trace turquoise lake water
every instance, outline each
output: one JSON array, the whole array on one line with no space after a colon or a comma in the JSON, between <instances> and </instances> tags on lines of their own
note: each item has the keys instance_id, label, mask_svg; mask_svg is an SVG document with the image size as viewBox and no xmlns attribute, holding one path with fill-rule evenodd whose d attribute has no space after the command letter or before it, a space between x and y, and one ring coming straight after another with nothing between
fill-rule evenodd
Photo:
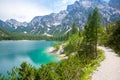
<instances>
[{"instance_id":1,"label":"turquoise lake water","mask_svg":"<svg viewBox=\"0 0 120 80\"><path fill-rule=\"evenodd\" d=\"M45 64L51 62L57 62L59 61L57 56L56 56L52 54L48 54L47 51L48 48L53 46L54 44L54 42L52 41L43 41L45 40L39 41L33 41L25 40L21 40L19 41L0 41L0 73L5 74L6 76L6 71L10 71L14 66L20 66L20 64L24 61L25 61L30 64L36 67L40 67L41 64Z\"/></svg>"}]
</instances>

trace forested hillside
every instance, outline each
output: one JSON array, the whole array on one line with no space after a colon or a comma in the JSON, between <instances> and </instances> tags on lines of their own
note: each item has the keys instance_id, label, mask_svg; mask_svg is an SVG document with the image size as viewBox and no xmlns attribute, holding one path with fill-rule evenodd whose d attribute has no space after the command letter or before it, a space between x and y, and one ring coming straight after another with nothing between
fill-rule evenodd
<instances>
[{"instance_id":1,"label":"forested hillside","mask_svg":"<svg viewBox=\"0 0 120 80\"><path fill-rule=\"evenodd\" d=\"M115 50L117 54L118 53L120 56L120 21L118 21L115 23L109 24L107 27L108 41L108 46L109 46Z\"/></svg>"},{"instance_id":2,"label":"forested hillside","mask_svg":"<svg viewBox=\"0 0 120 80\"><path fill-rule=\"evenodd\" d=\"M9 41L10 37L10 33L5 30L1 28L0 29L0 40L7 40L8 39Z\"/></svg>"}]
</instances>

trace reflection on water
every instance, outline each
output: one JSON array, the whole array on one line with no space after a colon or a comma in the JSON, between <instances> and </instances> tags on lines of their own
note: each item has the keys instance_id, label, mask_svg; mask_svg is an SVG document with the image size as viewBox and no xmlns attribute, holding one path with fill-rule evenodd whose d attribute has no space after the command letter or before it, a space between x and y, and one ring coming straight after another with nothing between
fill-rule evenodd
<instances>
[{"instance_id":1,"label":"reflection on water","mask_svg":"<svg viewBox=\"0 0 120 80\"><path fill-rule=\"evenodd\" d=\"M15 66L19 66L23 61L25 61L33 65L34 66L39 67L41 63L42 64L45 64L49 62L57 62L58 60L56 56L51 54L46 54L46 51L45 50L49 47L53 46L53 42L51 41L1 41L0 44L0 73L5 74L6 74L6 71L9 70Z\"/></svg>"}]
</instances>

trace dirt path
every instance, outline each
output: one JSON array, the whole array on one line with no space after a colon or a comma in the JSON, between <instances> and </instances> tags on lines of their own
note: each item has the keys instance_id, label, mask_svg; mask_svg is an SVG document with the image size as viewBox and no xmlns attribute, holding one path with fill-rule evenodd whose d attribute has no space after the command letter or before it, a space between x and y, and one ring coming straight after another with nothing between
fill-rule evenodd
<instances>
[{"instance_id":1,"label":"dirt path","mask_svg":"<svg viewBox=\"0 0 120 80\"><path fill-rule=\"evenodd\" d=\"M101 47L97 47L101 49L105 52L105 56L106 58L102 63L101 61L101 66L97 68L98 69L94 72L96 73L93 73L92 78L92 80L120 80L120 58L117 54L116 55L114 51L109 48Z\"/></svg>"}]
</instances>

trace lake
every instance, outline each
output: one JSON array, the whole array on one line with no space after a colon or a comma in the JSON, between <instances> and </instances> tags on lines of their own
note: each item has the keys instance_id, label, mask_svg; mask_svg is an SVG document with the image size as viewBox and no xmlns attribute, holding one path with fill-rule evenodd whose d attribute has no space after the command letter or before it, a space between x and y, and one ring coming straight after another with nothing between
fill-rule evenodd
<instances>
[{"instance_id":1,"label":"lake","mask_svg":"<svg viewBox=\"0 0 120 80\"><path fill-rule=\"evenodd\" d=\"M34 41L24 40L20 40L18 41L0 41L0 73L4 74L5 76L6 74L6 72L11 70L14 66L18 66L16 67L20 66L20 64L24 61L25 61L33 66L37 67L36 68L40 67L41 64L45 64L51 62L58 62L59 60L57 56L56 55L47 53L47 50L48 48L53 46L54 45L54 41L44 41L46 40L38 41Z\"/></svg>"}]
</instances>

